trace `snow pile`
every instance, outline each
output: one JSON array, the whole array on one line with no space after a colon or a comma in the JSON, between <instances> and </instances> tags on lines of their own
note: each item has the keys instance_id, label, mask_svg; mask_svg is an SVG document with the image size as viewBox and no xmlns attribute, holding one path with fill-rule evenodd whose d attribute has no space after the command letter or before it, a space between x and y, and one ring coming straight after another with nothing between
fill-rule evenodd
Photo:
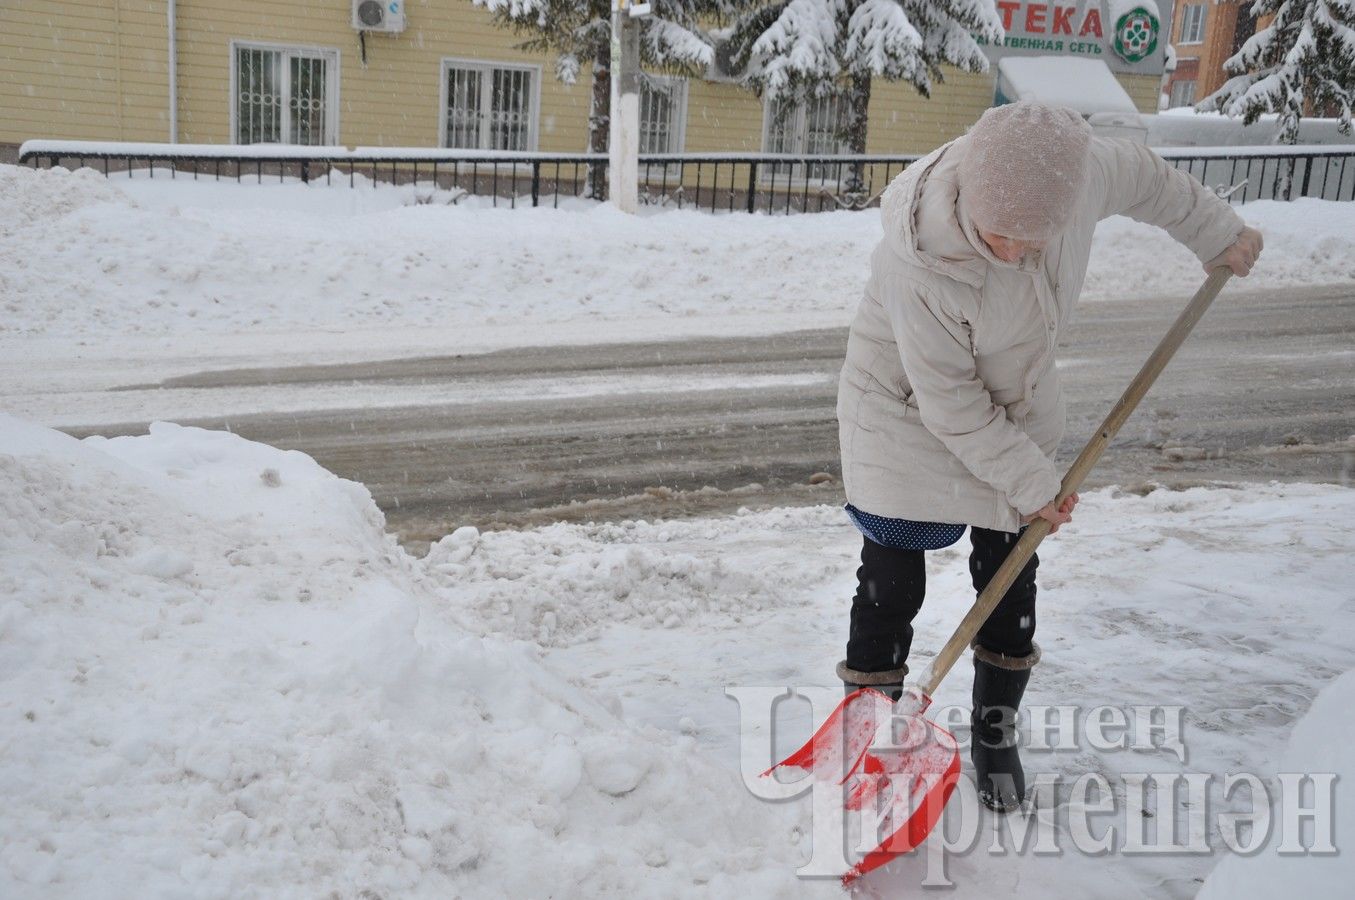
<instances>
[{"instance_id":1,"label":"snow pile","mask_svg":"<svg viewBox=\"0 0 1355 900\"><path fill-rule=\"evenodd\" d=\"M120 334L406 326L437 327L450 336L464 325L543 323L581 318L681 317L711 314L845 312L858 296L866 276L868 233L879 233L876 216L836 215L809 229L797 221L677 211L637 221L604 204L579 210L481 208L427 204L340 212L342 202L365 203L360 191L337 185L228 185L159 178L154 181L127 180L124 190L148 186L143 209L108 202L68 213L59 205L0 246L0 271L8 272L8 316L0 331L105 337ZM12 170L36 192L52 190L70 176L59 171ZM825 267L807 252L811 241L814 252L839 263ZM217 199L232 189L233 203ZM389 189L370 190L375 199Z\"/></svg>"},{"instance_id":2,"label":"snow pile","mask_svg":"<svg viewBox=\"0 0 1355 900\"><path fill-rule=\"evenodd\" d=\"M138 204L103 175L88 167L67 174L64 170L48 173L10 165L0 165L0 194L5 202L0 211L0 235L8 239L19 239L22 230L34 225L62 219L76 210L98 204L115 204L135 209Z\"/></svg>"},{"instance_id":3,"label":"snow pile","mask_svg":"<svg viewBox=\"0 0 1355 900\"><path fill-rule=\"evenodd\" d=\"M675 896L698 891L718 896L770 896L801 891L786 811L752 799L733 773L704 761L688 739L641 734L541 665L530 647L481 639L454 624L440 592L389 536L365 488L327 473L303 453L281 451L224 433L157 424L147 436L82 441L6 417L0 419L0 761L0 896L307 896Z\"/></svg>"},{"instance_id":4,"label":"snow pile","mask_svg":"<svg viewBox=\"0 0 1355 900\"><path fill-rule=\"evenodd\" d=\"M1218 112L1199 112L1191 105L1164 110L1156 115L1145 115L1141 117L1148 130L1148 144L1155 147L1184 147L1257 146L1274 144L1279 131L1279 114L1262 114L1252 125L1244 125L1241 119L1228 117ZM1305 116L1299 124L1298 144L1351 145L1352 137L1339 131L1340 120L1333 118L1311 118Z\"/></svg>"},{"instance_id":5,"label":"snow pile","mask_svg":"<svg viewBox=\"0 0 1355 900\"><path fill-rule=\"evenodd\" d=\"M1261 229L1265 247L1255 269L1247 278L1234 279L1229 290L1249 290L1355 282L1355 203L1325 201L1306 198L1289 202L1257 201L1237 208L1247 223ZM1122 217L1113 217L1098 225L1082 298L1089 299L1173 293L1182 298L1194 290L1205 277L1201 264L1163 230Z\"/></svg>"},{"instance_id":6,"label":"snow pile","mask_svg":"<svg viewBox=\"0 0 1355 900\"><path fill-rule=\"evenodd\" d=\"M1355 770L1355 718L1350 714L1355 705L1355 671L1349 671L1324 688L1295 727L1287 749L1279 763L1278 773L1337 773L1333 811L1335 854L1311 855L1279 855L1274 848L1279 839L1272 837L1272 844L1251 856L1229 855L1222 860L1205 882L1197 900L1217 900L1237 898L1272 898L1286 896L1337 897L1349 894L1351 865L1347 857L1350 848L1341 840L1349 834L1350 822L1355 819L1355 788L1348 779ZM1272 829L1282 829L1285 819L1278 795L1271 809ZM1299 846L1314 845L1311 829L1306 837L1281 836L1285 842L1293 841ZM1312 804L1312 796L1302 798L1301 807Z\"/></svg>"},{"instance_id":7,"label":"snow pile","mask_svg":"<svg viewBox=\"0 0 1355 900\"><path fill-rule=\"evenodd\" d=\"M709 546L744 534L794 530L814 534L844 522L840 508L816 507L803 510L778 509L739 517L651 523L558 524L534 530L480 533L470 526L459 529L432 546L426 559L435 577L458 590L480 630L531 640L545 646L565 646L596 637L602 628L626 621L645 628L673 629L712 612L730 627L738 627L746 615L789 606L807 598L796 590L806 584L819 583L841 572L840 561L824 554L807 554L773 567L766 567L753 552L710 554Z\"/></svg>"},{"instance_id":8,"label":"snow pile","mask_svg":"<svg viewBox=\"0 0 1355 900\"><path fill-rule=\"evenodd\" d=\"M867 279L869 254L881 236L879 214L842 212L786 217L669 210L637 218L597 205L568 209L491 209L417 202L415 189L352 189L344 185L265 184L114 177L0 166L0 188L23 200L0 207L0 287L5 315L0 335L76 338L125 350L134 336L160 339L182 350L198 341L204 354L221 352L223 335L244 335L254 343L275 339L294 350L311 334L327 348L337 341L331 331L407 329L400 337L365 337L360 344L370 352L398 352L398 341L436 342L443 352L476 349L486 329L498 329L497 346L606 339L651 339L676 333L754 333L847 323ZM1355 203L1252 202L1239 210L1266 234L1266 252L1245 285L1253 289L1351 281L1355 256ZM1158 229L1118 219L1103 224L1096 237L1085 298L1184 295L1198 284L1201 268L1193 256Z\"/></svg>"}]
</instances>

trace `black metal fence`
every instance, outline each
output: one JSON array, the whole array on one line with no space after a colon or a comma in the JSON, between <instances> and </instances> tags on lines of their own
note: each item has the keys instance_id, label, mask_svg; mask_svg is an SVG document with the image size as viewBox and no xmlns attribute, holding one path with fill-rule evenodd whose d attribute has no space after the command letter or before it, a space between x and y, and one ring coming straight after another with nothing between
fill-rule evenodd
<instances>
[{"instance_id":1,"label":"black metal fence","mask_svg":"<svg viewBox=\"0 0 1355 900\"><path fill-rule=\"evenodd\" d=\"M607 155L322 148L279 148L196 145L125 145L43 141L24 144L18 161L35 166L93 167L113 176L257 181L294 179L304 183L347 184L350 188L404 185L451 192L448 202L474 197L495 206L559 206L564 200L605 198ZM640 155L639 193L642 204L712 211L780 214L874 207L888 182L919 155L813 156L719 154ZM1192 174L1231 202L1306 197L1355 201L1355 146L1289 148L1253 147L1195 153L1189 147L1158 150L1172 164Z\"/></svg>"},{"instance_id":2,"label":"black metal fence","mask_svg":"<svg viewBox=\"0 0 1355 900\"><path fill-rule=\"evenodd\" d=\"M1299 149L1280 147L1246 147L1227 152L1200 153L1189 148L1160 148L1156 151L1176 167L1186 171L1234 203L1243 203L1261 199L1290 200L1302 197L1347 201L1355 200L1355 146L1316 147L1310 146Z\"/></svg>"}]
</instances>

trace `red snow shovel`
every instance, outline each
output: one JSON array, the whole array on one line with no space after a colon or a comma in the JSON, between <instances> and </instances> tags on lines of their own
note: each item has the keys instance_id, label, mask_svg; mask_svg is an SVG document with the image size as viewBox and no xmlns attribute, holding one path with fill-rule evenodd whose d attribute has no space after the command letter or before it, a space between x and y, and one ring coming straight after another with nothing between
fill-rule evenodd
<instances>
[{"instance_id":1,"label":"red snow shovel","mask_svg":"<svg viewBox=\"0 0 1355 900\"><path fill-rule=\"evenodd\" d=\"M846 697L804 746L762 774L766 777L791 768L808 772L811 779L841 788L843 811L869 812L878 817L878 831L885 839L854 863L849 863L841 878L845 886L893 858L918 846L929 835L958 781L962 763L954 735L922 716L937 687L981 627L1049 531L1050 523L1039 517L1028 526L1004 562L937 656L895 705L881 692L866 687ZM1214 268L1066 473L1056 503L1060 504L1075 492L1232 274L1228 268Z\"/></svg>"}]
</instances>

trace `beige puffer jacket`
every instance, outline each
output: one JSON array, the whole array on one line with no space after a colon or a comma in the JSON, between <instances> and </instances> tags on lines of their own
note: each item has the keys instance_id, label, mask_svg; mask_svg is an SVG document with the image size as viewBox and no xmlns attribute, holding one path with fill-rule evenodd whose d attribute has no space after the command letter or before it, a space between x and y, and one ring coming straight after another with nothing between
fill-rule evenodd
<instances>
[{"instance_id":1,"label":"beige puffer jacket","mask_svg":"<svg viewBox=\"0 0 1355 900\"><path fill-rule=\"evenodd\" d=\"M1032 513L1056 497L1061 482L1052 460L1064 430L1065 409L1053 352L1084 281L1094 227L1098 220L1120 213L1162 227L1206 263L1231 245L1245 225L1227 203L1144 147L1125 141L1093 137L1085 181L1069 225L1040 252L1028 254L1017 264L994 257L956 204L959 138L908 167L885 191L881 206L885 236L872 254L870 278L851 329L839 390L838 411L844 482L848 501L861 510L881 516L965 524L1016 532L1022 515Z\"/></svg>"}]
</instances>

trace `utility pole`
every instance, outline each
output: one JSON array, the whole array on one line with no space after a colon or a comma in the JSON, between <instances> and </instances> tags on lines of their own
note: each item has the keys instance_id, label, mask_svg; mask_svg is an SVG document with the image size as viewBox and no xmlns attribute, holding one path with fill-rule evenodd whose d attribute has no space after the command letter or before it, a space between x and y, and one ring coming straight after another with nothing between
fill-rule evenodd
<instances>
[{"instance_id":1,"label":"utility pole","mask_svg":"<svg viewBox=\"0 0 1355 900\"><path fill-rule=\"evenodd\" d=\"M639 99L640 77L640 19L650 14L651 8L647 0L613 0L612 8L609 155L609 196L612 203L623 212L635 214L638 208L638 163L640 118Z\"/></svg>"}]
</instances>

